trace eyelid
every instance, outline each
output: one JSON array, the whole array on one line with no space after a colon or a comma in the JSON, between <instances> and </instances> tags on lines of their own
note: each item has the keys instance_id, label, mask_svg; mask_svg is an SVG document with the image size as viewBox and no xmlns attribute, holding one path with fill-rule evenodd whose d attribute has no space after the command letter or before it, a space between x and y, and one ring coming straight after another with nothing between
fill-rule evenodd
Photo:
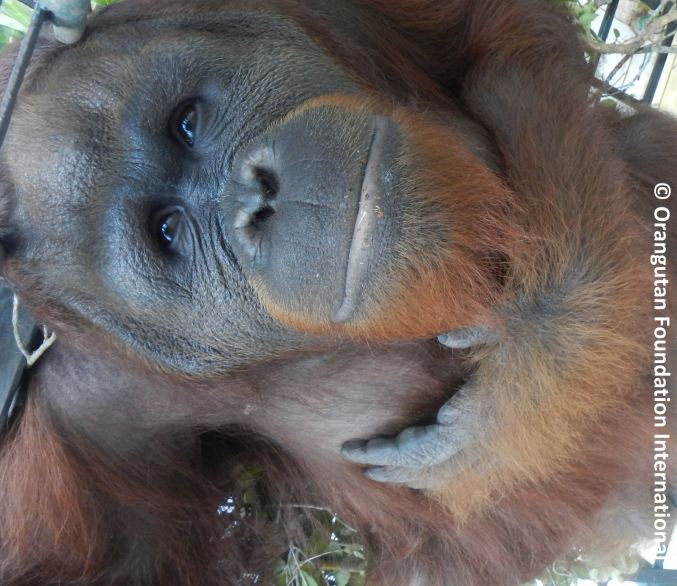
<instances>
[{"instance_id":1,"label":"eyelid","mask_svg":"<svg viewBox=\"0 0 677 586\"><path fill-rule=\"evenodd\" d=\"M169 120L169 133L178 143L188 149L193 149L198 135L200 124L200 113L199 100L195 99L191 99L183 102L174 110ZM193 121L186 122L188 117L192 117ZM187 128L190 124L193 128Z\"/></svg>"},{"instance_id":2,"label":"eyelid","mask_svg":"<svg viewBox=\"0 0 677 586\"><path fill-rule=\"evenodd\" d=\"M187 231L185 211L181 206L171 206L160 208L151 214L149 222L149 229L154 240L162 252L170 254L179 252ZM175 232L171 239L167 239L162 228L167 222L171 218L178 220Z\"/></svg>"}]
</instances>

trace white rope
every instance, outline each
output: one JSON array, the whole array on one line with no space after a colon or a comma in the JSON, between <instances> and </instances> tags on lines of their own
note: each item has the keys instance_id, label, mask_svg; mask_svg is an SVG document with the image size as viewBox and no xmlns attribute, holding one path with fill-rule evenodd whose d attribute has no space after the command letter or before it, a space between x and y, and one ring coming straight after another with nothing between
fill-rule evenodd
<instances>
[{"instance_id":1,"label":"white rope","mask_svg":"<svg viewBox=\"0 0 677 586\"><path fill-rule=\"evenodd\" d=\"M32 366L56 340L56 334L53 332L50 333L45 326L40 326L43 332L43 343L33 352L28 351L22 342L19 330L18 319L18 314L19 304L17 296L14 294L13 305L12 323L16 345L25 357L27 361L27 366Z\"/></svg>"}]
</instances>

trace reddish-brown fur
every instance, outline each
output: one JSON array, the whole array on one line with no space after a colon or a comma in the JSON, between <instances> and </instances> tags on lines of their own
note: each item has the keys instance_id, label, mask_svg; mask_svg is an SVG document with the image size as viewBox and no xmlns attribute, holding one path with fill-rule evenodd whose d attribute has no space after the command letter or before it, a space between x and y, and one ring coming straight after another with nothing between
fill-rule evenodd
<instances>
[{"instance_id":1,"label":"reddish-brown fur","mask_svg":"<svg viewBox=\"0 0 677 586\"><path fill-rule=\"evenodd\" d=\"M449 144L441 140L449 131L431 115L403 114L415 144L424 144L431 167L441 172L423 196L442 200L460 184L496 197L494 210L478 225L474 205L465 206L468 250L490 251L486 265L510 259L499 288L478 268L479 295L458 293L451 251L439 250L440 267L418 267L426 284L411 288L410 272L395 283L374 319L333 350L274 359L237 372L206 378L180 376L150 364L102 332L67 315L42 292L26 293L26 301L40 318L59 330L60 342L34 371L24 414L3 446L0 461L0 581L8 586L74 585L210 585L238 583L245 573L268 574L271 560L285 549L284 538L252 520L222 539L230 520L213 514L221 499L238 492L224 471L241 461L255 461L265 470L269 501L329 506L360 531L371 555L370 586L496 586L522 583L574 546L614 550L627 545L650 527L653 400L648 382L651 276L648 258L654 182L677 184L677 124L649 111L623 121L589 102L590 74L580 58L581 48L565 17L539 1L490 1L374 0L344 6L329 20L311 3L271 0L264 6L297 21L369 90L401 104L424 102L441 111L466 111L483 122L497 151L502 181L483 168L464 185L445 176ZM392 433L432 415L471 366L483 398L485 437L431 474L437 485L429 494L374 482L337 453L344 440ZM69 412L54 399L72 393L118 394L126 386L146 391L141 422L117 420L114 401L102 412ZM458 356L422 339L447 328L471 324L474 317L498 329L501 339L498 345ZM100 17L100 22L142 18L149 6L167 13L206 9L219 3L167 1L159 8L145 0ZM219 442L218 467L204 454L215 430L232 440ZM318 330L282 310L277 317L301 329ZM14 286L26 290L19 266L6 270ZM251 7L253 3L235 0L227 5Z\"/></svg>"}]
</instances>

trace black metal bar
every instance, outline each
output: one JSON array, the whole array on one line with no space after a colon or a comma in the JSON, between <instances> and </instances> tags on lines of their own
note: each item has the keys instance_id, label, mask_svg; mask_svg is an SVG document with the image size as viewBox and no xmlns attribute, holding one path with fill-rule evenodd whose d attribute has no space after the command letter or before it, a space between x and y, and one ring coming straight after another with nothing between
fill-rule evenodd
<instances>
[{"instance_id":1,"label":"black metal bar","mask_svg":"<svg viewBox=\"0 0 677 586\"><path fill-rule=\"evenodd\" d=\"M642 568L638 573L631 577L625 578L637 583L652 584L659 584L665 586L670 586L677 585L677 570L669 570L649 568Z\"/></svg>"},{"instance_id":2,"label":"black metal bar","mask_svg":"<svg viewBox=\"0 0 677 586\"><path fill-rule=\"evenodd\" d=\"M599 31L598 35L602 42L606 42L613 21L619 4L619 0L612 0L607 6L605 12ZM597 68L600 57L599 53L592 56L591 62L595 69Z\"/></svg>"},{"instance_id":3,"label":"black metal bar","mask_svg":"<svg viewBox=\"0 0 677 586\"><path fill-rule=\"evenodd\" d=\"M26 359L19 349L15 340L12 322L13 308L13 293L0 281L0 439L4 433L16 402L21 386L22 375L26 366ZM34 336L37 329L35 323L31 317L23 308L19 308L19 334L23 340L29 340Z\"/></svg>"},{"instance_id":4,"label":"black metal bar","mask_svg":"<svg viewBox=\"0 0 677 586\"><path fill-rule=\"evenodd\" d=\"M657 57L648 82L642 101L650 104L653 100L656 91L667 60L667 53L660 53ZM661 44L667 47L671 46L672 42L672 37L677 29L677 24L673 22L666 27L666 35ZM667 3L662 14L666 14L671 8L673 3Z\"/></svg>"},{"instance_id":5,"label":"black metal bar","mask_svg":"<svg viewBox=\"0 0 677 586\"><path fill-rule=\"evenodd\" d=\"M0 147L6 135L12 113L26 69L36 44L41 27L50 13L45 10L38 4L34 11L26 34L22 40L20 47L10 78L9 82L0 107Z\"/></svg>"},{"instance_id":6,"label":"black metal bar","mask_svg":"<svg viewBox=\"0 0 677 586\"><path fill-rule=\"evenodd\" d=\"M603 42L606 42L609 33L611 29L611 26L617 10L620 0L612 0L607 6L600 29L598 35Z\"/></svg>"}]
</instances>

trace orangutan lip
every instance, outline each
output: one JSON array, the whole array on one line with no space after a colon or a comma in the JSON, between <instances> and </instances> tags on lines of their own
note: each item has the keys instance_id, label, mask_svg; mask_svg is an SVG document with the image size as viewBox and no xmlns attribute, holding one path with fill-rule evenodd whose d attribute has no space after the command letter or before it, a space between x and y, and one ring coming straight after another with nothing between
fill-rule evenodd
<instances>
[{"instance_id":1,"label":"orangutan lip","mask_svg":"<svg viewBox=\"0 0 677 586\"><path fill-rule=\"evenodd\" d=\"M365 280L368 267L367 259L370 251L371 240L378 211L378 207L374 205L374 200L382 194L381 173L383 150L386 133L387 118L380 115L374 115L374 122L375 127L361 188L360 200L349 253L346 273L344 297L341 305L332 320L336 323L346 323L353 317L358 305L360 289Z\"/></svg>"}]
</instances>

